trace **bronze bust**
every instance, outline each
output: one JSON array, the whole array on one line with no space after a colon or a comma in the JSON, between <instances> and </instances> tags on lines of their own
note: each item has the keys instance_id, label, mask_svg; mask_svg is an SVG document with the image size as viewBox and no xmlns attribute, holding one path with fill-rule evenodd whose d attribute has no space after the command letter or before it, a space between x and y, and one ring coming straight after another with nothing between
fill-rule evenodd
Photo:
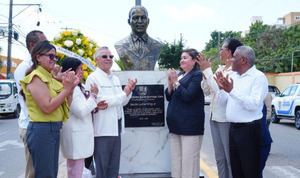
<instances>
[{"instance_id":1,"label":"bronze bust","mask_svg":"<svg viewBox=\"0 0 300 178\"><path fill-rule=\"evenodd\" d=\"M162 44L158 41L150 37L146 32L149 22L148 13L146 9L142 6L136 6L130 9L128 23L131 27L132 31L129 36L115 43L115 47L121 61L123 62L125 70L154 70L155 65L158 58L162 49Z\"/></svg>"}]
</instances>

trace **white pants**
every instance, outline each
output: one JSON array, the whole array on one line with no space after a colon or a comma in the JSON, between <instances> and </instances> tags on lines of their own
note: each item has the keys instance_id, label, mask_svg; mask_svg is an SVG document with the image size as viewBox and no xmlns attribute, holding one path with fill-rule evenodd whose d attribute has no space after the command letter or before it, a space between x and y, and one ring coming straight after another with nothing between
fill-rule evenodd
<instances>
[{"instance_id":1,"label":"white pants","mask_svg":"<svg viewBox=\"0 0 300 178\"><path fill-rule=\"evenodd\" d=\"M172 177L175 178L197 178L199 177L200 167L200 151L203 138L203 135L191 136L186 136L174 134L170 133L171 161L171 167Z\"/></svg>"}]
</instances>

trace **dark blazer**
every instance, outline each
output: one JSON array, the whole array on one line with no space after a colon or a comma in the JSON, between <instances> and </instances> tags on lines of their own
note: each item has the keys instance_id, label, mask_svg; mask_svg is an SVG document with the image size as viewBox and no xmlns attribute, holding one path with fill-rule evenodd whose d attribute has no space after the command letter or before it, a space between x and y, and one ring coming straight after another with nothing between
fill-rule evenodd
<instances>
[{"instance_id":1,"label":"dark blazer","mask_svg":"<svg viewBox=\"0 0 300 178\"><path fill-rule=\"evenodd\" d=\"M205 116L204 111L204 95L201 86L202 77L202 73L197 69L193 69L179 81L180 85L177 89L169 94L167 88L165 91L166 98L169 102L167 112L167 122L170 133L181 135L203 135L204 131L204 120ZM180 72L179 75L183 73L184 72Z\"/></svg>"}]
</instances>

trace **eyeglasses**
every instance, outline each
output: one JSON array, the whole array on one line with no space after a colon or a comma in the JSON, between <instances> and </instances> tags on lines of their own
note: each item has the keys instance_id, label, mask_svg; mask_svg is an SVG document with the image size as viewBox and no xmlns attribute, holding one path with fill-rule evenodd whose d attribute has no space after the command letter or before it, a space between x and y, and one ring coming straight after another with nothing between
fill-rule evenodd
<instances>
[{"instance_id":1,"label":"eyeglasses","mask_svg":"<svg viewBox=\"0 0 300 178\"><path fill-rule=\"evenodd\" d=\"M220 48L220 50L218 51L228 50L228 48Z\"/></svg>"},{"instance_id":2,"label":"eyeglasses","mask_svg":"<svg viewBox=\"0 0 300 178\"><path fill-rule=\"evenodd\" d=\"M49 60L55 60L56 62L59 57L57 55L51 54L40 54L43 56L47 56L51 59Z\"/></svg>"},{"instance_id":3,"label":"eyeglasses","mask_svg":"<svg viewBox=\"0 0 300 178\"><path fill-rule=\"evenodd\" d=\"M115 58L114 57L114 55L108 55L110 56L106 55L102 55L101 57L105 59L107 59L109 57L111 59Z\"/></svg>"}]
</instances>

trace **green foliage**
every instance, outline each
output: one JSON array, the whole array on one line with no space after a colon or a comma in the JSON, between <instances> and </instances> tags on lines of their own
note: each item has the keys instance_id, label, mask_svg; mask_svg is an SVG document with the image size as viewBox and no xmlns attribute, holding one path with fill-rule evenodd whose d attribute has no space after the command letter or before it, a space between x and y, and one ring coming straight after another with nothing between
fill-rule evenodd
<instances>
[{"instance_id":1,"label":"green foliage","mask_svg":"<svg viewBox=\"0 0 300 178\"><path fill-rule=\"evenodd\" d=\"M211 38L209 42L207 43L206 44L205 48L202 52L206 57L211 59L212 69L215 72L218 67L219 63L218 50L218 32L220 35L220 48L223 43L224 43L225 39L230 38L242 39L241 38L241 32L235 32L231 31L221 32L213 31L211 34Z\"/></svg>"},{"instance_id":2,"label":"green foliage","mask_svg":"<svg viewBox=\"0 0 300 178\"><path fill-rule=\"evenodd\" d=\"M235 38L240 39L241 37L241 33L242 33L241 31L237 32L231 31L227 31L223 33L224 32L213 31L211 34L211 38L209 42L207 43L206 44L205 51L209 51L212 48L218 48L218 33L220 33L220 45L222 45L225 39L228 38Z\"/></svg>"},{"instance_id":3,"label":"green foliage","mask_svg":"<svg viewBox=\"0 0 300 178\"><path fill-rule=\"evenodd\" d=\"M248 34L243 38L241 38L241 32L235 32L231 31L222 33L220 31L220 45L224 44L223 43L224 39L229 38L234 38L241 39L244 45L250 46L254 49L256 56L256 67L263 72L271 73L290 72L291 70L291 64L292 54L294 53L293 71L300 71L300 25L296 25L286 28L281 28L264 24L262 22L258 22L251 25ZM202 52L208 58L214 59L218 58L218 31L211 32L211 37L210 41L206 44L205 48ZM214 71L218 65L218 60L212 60L212 67Z\"/></svg>"},{"instance_id":4,"label":"green foliage","mask_svg":"<svg viewBox=\"0 0 300 178\"><path fill-rule=\"evenodd\" d=\"M163 42L163 48L160 55L158 62L160 68L170 68L179 69L180 64L179 63L184 46L183 38L181 35L180 38L177 42L175 39L173 43Z\"/></svg>"},{"instance_id":5,"label":"green foliage","mask_svg":"<svg viewBox=\"0 0 300 178\"><path fill-rule=\"evenodd\" d=\"M115 61L118 65L123 72L125 70L123 62L119 59L115 60Z\"/></svg>"},{"instance_id":6,"label":"green foliage","mask_svg":"<svg viewBox=\"0 0 300 178\"><path fill-rule=\"evenodd\" d=\"M256 65L258 69L264 72L273 72L277 73L284 72L291 72L291 64L292 56L293 52L295 52L293 71L300 71L300 67L298 63L300 59L296 54L300 55L294 51L300 50L300 26L296 25L286 28L279 28L274 26L265 25L261 23L255 23L250 26L250 31L243 40L245 45L251 46L255 50L256 56Z\"/></svg>"}]
</instances>

